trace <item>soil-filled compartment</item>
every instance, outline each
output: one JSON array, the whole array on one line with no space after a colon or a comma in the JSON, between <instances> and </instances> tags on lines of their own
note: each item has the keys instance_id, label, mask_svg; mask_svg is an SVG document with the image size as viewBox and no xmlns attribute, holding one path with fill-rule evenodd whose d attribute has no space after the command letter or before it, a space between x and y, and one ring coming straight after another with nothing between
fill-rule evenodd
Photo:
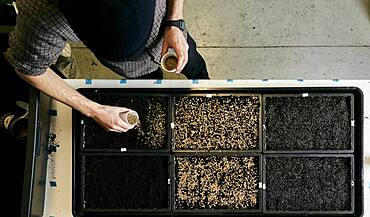
<instances>
[{"instance_id":1,"label":"soil-filled compartment","mask_svg":"<svg viewBox=\"0 0 370 217\"><path fill-rule=\"evenodd\" d=\"M264 97L264 146L267 151L309 151L332 150L339 150L344 151L352 149L353 135L351 123L353 119L352 103L354 96L349 95L316 95L304 97L302 95L298 96L287 96L281 95Z\"/></svg>"},{"instance_id":2,"label":"soil-filled compartment","mask_svg":"<svg viewBox=\"0 0 370 217\"><path fill-rule=\"evenodd\" d=\"M264 195L264 210L267 212L287 213L294 212L301 214L313 212L318 213L336 212L339 213L349 213L353 212L353 190L352 186L353 180L353 159L351 155L347 156L326 155L320 156L295 155L291 156L286 155L280 156L266 156L264 160L264 177L266 188Z\"/></svg>"},{"instance_id":3,"label":"soil-filled compartment","mask_svg":"<svg viewBox=\"0 0 370 217\"><path fill-rule=\"evenodd\" d=\"M162 210L169 211L170 195L169 197L170 187L168 181L170 177L169 172L169 157L165 155L138 155L102 154L98 155L94 154L88 154L83 156L82 161L82 181L81 188L83 191L82 208L88 211L99 211L103 210L107 212L131 210L136 210L139 212L146 210L158 211Z\"/></svg>"},{"instance_id":4,"label":"soil-filled compartment","mask_svg":"<svg viewBox=\"0 0 370 217\"><path fill-rule=\"evenodd\" d=\"M124 107L134 110L139 114L139 124L132 129L125 133L109 132L105 130L93 120L87 117L83 117L82 145L84 149L113 149L118 150L125 148L128 150L163 150L168 149L168 98L166 95L157 95L135 94L130 95L106 93L102 92L88 92L83 95L101 104Z\"/></svg>"},{"instance_id":5,"label":"soil-filled compartment","mask_svg":"<svg viewBox=\"0 0 370 217\"><path fill-rule=\"evenodd\" d=\"M210 97L203 95L175 96L174 118L174 140L175 144L174 146L176 150L203 150L207 151L212 150L259 150L260 116L261 102L260 95L238 95L217 95Z\"/></svg>"},{"instance_id":6,"label":"soil-filled compartment","mask_svg":"<svg viewBox=\"0 0 370 217\"><path fill-rule=\"evenodd\" d=\"M197 213L206 211L232 211L241 212L256 211L260 210L260 200L259 187L260 173L259 169L260 163L260 157L256 156L210 156L175 156L174 166L175 168L174 211L179 212L188 212Z\"/></svg>"}]
</instances>

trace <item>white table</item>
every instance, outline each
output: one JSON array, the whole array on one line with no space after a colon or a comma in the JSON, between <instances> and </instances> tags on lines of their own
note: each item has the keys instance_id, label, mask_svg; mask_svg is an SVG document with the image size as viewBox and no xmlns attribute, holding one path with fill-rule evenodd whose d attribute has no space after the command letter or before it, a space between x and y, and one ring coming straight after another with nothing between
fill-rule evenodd
<instances>
[{"instance_id":1,"label":"white table","mask_svg":"<svg viewBox=\"0 0 370 217\"><path fill-rule=\"evenodd\" d=\"M365 198L364 205L365 208L364 217L370 217L370 119L370 80L211 80L207 81L177 80L165 80L161 81L151 80L147 81L133 80L122 81L120 80L66 80L73 88L170 88L178 88L180 87L187 88L230 87L242 87L255 88L278 87L341 87L348 86L360 88L364 94L364 126L363 130L364 134L364 191ZM44 217L71 217L72 216L72 109L56 101L52 101L52 109L57 110L57 116L51 116L51 122L50 131L56 134L55 142L60 146L55 153L49 156L47 171L47 182ZM49 181L56 181L56 187L50 186Z\"/></svg>"}]
</instances>

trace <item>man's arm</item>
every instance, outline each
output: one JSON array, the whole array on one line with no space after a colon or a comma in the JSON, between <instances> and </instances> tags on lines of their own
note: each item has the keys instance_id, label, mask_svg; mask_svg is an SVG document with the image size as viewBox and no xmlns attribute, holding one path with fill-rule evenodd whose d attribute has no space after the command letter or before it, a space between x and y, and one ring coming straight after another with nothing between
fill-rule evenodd
<instances>
[{"instance_id":1,"label":"man's arm","mask_svg":"<svg viewBox=\"0 0 370 217\"><path fill-rule=\"evenodd\" d=\"M163 40L162 56L167 52L170 47L174 49L178 57L178 62L176 70L176 73L180 73L183 69L188 61L188 51L189 47L183 33L179 28L175 27L166 27ZM168 9L167 20L176 20L183 19L183 8L184 0L168 0Z\"/></svg>"},{"instance_id":2,"label":"man's arm","mask_svg":"<svg viewBox=\"0 0 370 217\"><path fill-rule=\"evenodd\" d=\"M99 104L88 99L79 93L71 87L62 79L57 75L50 69L48 68L44 74L36 76L31 75L27 75L23 73L17 71L18 75L33 86L53 98L79 111L83 114L94 119L98 123L104 128L109 131L122 132L126 132L128 129L128 125L120 118L119 114L129 111L125 108L103 105Z\"/></svg>"},{"instance_id":3,"label":"man's arm","mask_svg":"<svg viewBox=\"0 0 370 217\"><path fill-rule=\"evenodd\" d=\"M184 0L169 0L168 3L168 10L167 19L170 20L176 20L183 19L183 8Z\"/></svg>"}]
</instances>

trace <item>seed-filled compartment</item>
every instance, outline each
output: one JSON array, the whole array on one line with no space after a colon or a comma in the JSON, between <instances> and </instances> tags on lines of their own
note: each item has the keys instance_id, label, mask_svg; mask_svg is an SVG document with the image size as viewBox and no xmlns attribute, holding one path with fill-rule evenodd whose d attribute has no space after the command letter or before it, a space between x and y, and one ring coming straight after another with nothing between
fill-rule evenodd
<instances>
[{"instance_id":1,"label":"seed-filled compartment","mask_svg":"<svg viewBox=\"0 0 370 217\"><path fill-rule=\"evenodd\" d=\"M266 187L264 200L267 211L281 211L281 213L289 211L300 211L304 213L312 211L318 212L333 211L331 212L351 211L352 207L352 191L351 187L352 177L352 165L350 157L266 157L265 162L265 181Z\"/></svg>"},{"instance_id":2,"label":"seed-filled compartment","mask_svg":"<svg viewBox=\"0 0 370 217\"><path fill-rule=\"evenodd\" d=\"M169 176L169 158L166 156L130 156L108 155L84 155L82 176L83 184L83 208L85 209L98 211L103 209L110 210L127 210L164 209L169 209L169 186L168 182Z\"/></svg>"},{"instance_id":3,"label":"seed-filled compartment","mask_svg":"<svg viewBox=\"0 0 370 217\"><path fill-rule=\"evenodd\" d=\"M179 156L175 158L175 209L180 210L203 209L203 210L212 209L228 209L236 210L259 209L258 197L259 169L258 157L246 156Z\"/></svg>"},{"instance_id":4,"label":"seed-filled compartment","mask_svg":"<svg viewBox=\"0 0 370 217\"><path fill-rule=\"evenodd\" d=\"M92 119L84 117L83 133L82 138L82 144L84 149L114 149L119 150L125 147L127 150L134 149L153 150L168 149L167 139L168 109L168 97L164 96L132 95L106 94L97 92L99 93L88 93L87 96L91 99L103 104L124 107L131 109L137 112L139 116L139 124L132 129L125 133L108 132L106 131Z\"/></svg>"},{"instance_id":5,"label":"seed-filled compartment","mask_svg":"<svg viewBox=\"0 0 370 217\"><path fill-rule=\"evenodd\" d=\"M265 103L264 122L265 128L264 139L266 151L291 151L324 150L351 150L352 140L351 124L352 116L351 103L352 99L350 95L334 96L317 96L301 97L293 96L289 97L279 96L266 97L264 103Z\"/></svg>"},{"instance_id":6,"label":"seed-filled compartment","mask_svg":"<svg viewBox=\"0 0 370 217\"><path fill-rule=\"evenodd\" d=\"M248 96L215 96L211 97L201 96L183 96L175 97L175 131L174 135L175 141L175 149L180 150L255 150L259 149L260 113L260 96L254 95Z\"/></svg>"}]
</instances>

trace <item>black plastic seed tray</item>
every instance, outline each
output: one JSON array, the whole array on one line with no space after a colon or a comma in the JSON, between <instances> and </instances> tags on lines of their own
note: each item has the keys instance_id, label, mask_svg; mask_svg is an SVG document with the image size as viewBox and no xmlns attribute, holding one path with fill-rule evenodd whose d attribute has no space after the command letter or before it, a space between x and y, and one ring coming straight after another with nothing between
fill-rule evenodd
<instances>
[{"instance_id":1,"label":"black plastic seed tray","mask_svg":"<svg viewBox=\"0 0 370 217\"><path fill-rule=\"evenodd\" d=\"M172 151L177 152L234 152L238 151L245 152L260 152L262 149L262 125L261 116L262 110L261 94L235 93L192 94L176 94L172 100L172 129L173 127L172 136L173 140Z\"/></svg>"},{"instance_id":2,"label":"black plastic seed tray","mask_svg":"<svg viewBox=\"0 0 370 217\"><path fill-rule=\"evenodd\" d=\"M212 153L208 152L200 153L184 153L175 153L173 157L172 172L172 209L174 214L185 214L194 215L199 214L216 215L229 214L236 215L257 214L262 212L262 158L260 154L244 153ZM232 202L228 203L228 197ZM227 189L229 185L233 187ZM193 163L188 166L187 163ZM238 166L242 168L235 168Z\"/></svg>"},{"instance_id":3,"label":"black plastic seed tray","mask_svg":"<svg viewBox=\"0 0 370 217\"><path fill-rule=\"evenodd\" d=\"M164 149L154 149L146 148L136 141L134 137L127 138L129 146L122 145L122 141L118 140L118 145L114 147L110 144L116 137L106 137L102 147L98 142L95 147L86 146L86 119L76 111L73 112L73 137L74 141L73 158L73 208L74 216L130 216L134 215L187 216L201 215L232 216L343 216L353 217L362 216L363 212L363 140L363 102L361 90L351 87L315 88L218 88L196 89L165 88L145 89L141 88L133 89L80 89L79 91L90 98L99 101L94 95L99 94L114 96L120 98L127 96L132 98L161 97L166 105L166 144ZM257 138L258 146L254 149L225 149L221 148L194 150L188 148L178 149L178 140L176 136L177 124L176 117L184 117L175 115L179 100L184 98L183 107L187 98L198 97L205 100L232 99L238 97L245 98L253 96L259 98L259 107L258 121L253 126L258 128ZM186 158L207 157L211 159L227 159L234 156L243 157L253 156L258 158L258 200L255 207L241 209L237 206L209 205L201 207L181 205L177 199L177 192L178 176L176 159L182 157ZM318 98L333 97L345 97L345 109L338 112L349 128L345 127L344 137L347 142L334 144L344 145L342 149L338 148L316 148L324 146L329 143L316 144L314 141L308 149L296 150L295 145L283 129L279 138L288 140L285 144L294 148L288 149L281 146L276 150L266 149L266 98L286 97L305 98L313 96ZM343 159L350 161L350 177L342 176L343 180L350 182L350 193L344 196L350 198L350 205L342 209L334 209L335 206L326 207L318 205L320 209L290 210L283 207L271 208L271 202L266 194L271 186L266 180L266 174L284 172L285 178L280 184L285 186L284 180L304 180L307 173L325 174L329 184L331 175L330 170L325 170L330 166L334 171L338 171L343 162L339 160L338 163L312 162L308 165L300 161L294 164L282 163L274 165L282 165L283 169L266 168L265 162L266 158L275 156L283 157L287 156L302 159ZM114 160L115 156L129 157L133 158L166 156L168 174L164 176L153 177L149 180L154 185L162 185L165 181L169 189L166 202L159 203L151 206L147 203L141 203L133 199L128 203L117 204L114 200L109 202L109 206L103 204L110 200L105 197L106 192L99 186L91 187L87 180L93 180L91 174L100 169L104 174L100 178L98 183L109 187L113 195L121 191L120 186L128 186L117 182L125 177L117 177L109 178L110 170L133 173L134 167L124 166L128 161ZM140 167L135 171L145 177L161 169L148 161L145 167ZM320 171L306 169L306 173L295 172L294 176L289 176L289 171L285 171L285 166L295 171L296 167L311 168L309 165L317 165ZM294 182L277 192L277 197L283 198L286 190L294 191L297 187ZM105 160L112 163L104 167L99 164L99 160L90 156L110 156ZM102 198L100 203L90 199L92 188L101 193L102 197L93 194L92 198ZM133 191L139 191L147 188L139 186L140 180L132 186ZM112 105L107 97L101 97L100 103ZM338 193L344 190L327 185L320 187L336 189ZM113 102L114 105L129 107L129 104ZM97 166L86 167L86 159ZM190 160L190 166L194 167L195 161ZM143 199L151 197L143 193ZM293 105L287 112L294 110ZM310 120L315 120L315 116L311 116ZM203 182L211 179L203 178ZM83 192L88 189L89 194ZM230 172L226 174L239 174ZM220 165L224 164L216 160ZM327 194L327 198L333 195Z\"/></svg>"},{"instance_id":4,"label":"black plastic seed tray","mask_svg":"<svg viewBox=\"0 0 370 217\"><path fill-rule=\"evenodd\" d=\"M293 152L320 153L336 153L340 152L345 153L352 153L354 149L354 131L355 127L354 114L354 95L350 93L337 94L323 93L304 93L302 94L275 94L263 96L264 111L263 124L264 128L263 133L264 152L269 153Z\"/></svg>"},{"instance_id":5,"label":"black plastic seed tray","mask_svg":"<svg viewBox=\"0 0 370 217\"><path fill-rule=\"evenodd\" d=\"M272 154L263 156L263 166L264 174L263 176L265 188L263 192L263 212L271 214L321 215L336 215L353 214L355 205L355 190L354 159L352 155L345 154L339 155L301 154Z\"/></svg>"},{"instance_id":6,"label":"black plastic seed tray","mask_svg":"<svg viewBox=\"0 0 370 217\"><path fill-rule=\"evenodd\" d=\"M112 91L83 89L79 91L87 97L99 103L129 108L138 112L140 120L140 124L133 129L125 133L110 132L106 131L90 118L77 114L76 121L79 129L75 129L81 134L80 141L81 149L86 151L117 152L126 152L149 151L168 152L169 146L169 100L168 95L159 93L155 94L147 93L121 93L118 91Z\"/></svg>"}]
</instances>

